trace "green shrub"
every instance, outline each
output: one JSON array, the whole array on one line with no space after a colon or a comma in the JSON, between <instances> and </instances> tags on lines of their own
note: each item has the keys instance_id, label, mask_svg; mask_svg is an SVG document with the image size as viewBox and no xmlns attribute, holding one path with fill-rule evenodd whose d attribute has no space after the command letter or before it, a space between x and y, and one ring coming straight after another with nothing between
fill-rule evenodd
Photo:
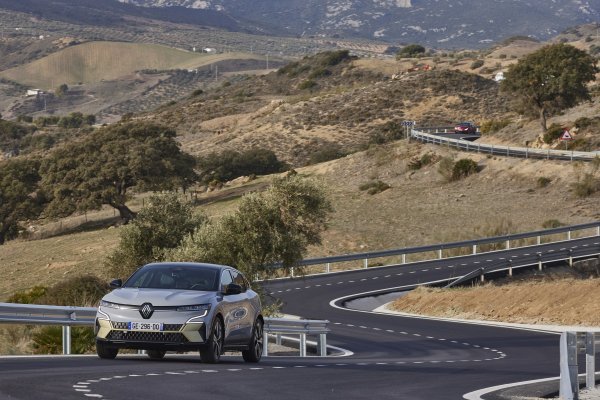
<instances>
[{"instance_id":1,"label":"green shrub","mask_svg":"<svg viewBox=\"0 0 600 400\"><path fill-rule=\"evenodd\" d=\"M374 128L370 134L369 139L369 144L383 144L398 140L404 138L405 133L405 128L401 126L398 122L394 121L389 121L381 125Z\"/></svg>"},{"instance_id":2,"label":"green shrub","mask_svg":"<svg viewBox=\"0 0 600 400\"><path fill-rule=\"evenodd\" d=\"M191 93L191 97L196 97L203 94L205 92L201 89L197 89L195 90Z\"/></svg>"},{"instance_id":3,"label":"green shrub","mask_svg":"<svg viewBox=\"0 0 600 400\"><path fill-rule=\"evenodd\" d=\"M34 353L39 354L62 354L62 326L47 326L37 329L32 336ZM84 354L94 351L95 339L93 328L87 327L71 327L71 352L74 354Z\"/></svg>"},{"instance_id":4,"label":"green shrub","mask_svg":"<svg viewBox=\"0 0 600 400\"><path fill-rule=\"evenodd\" d=\"M107 282L93 275L86 275L69 278L47 289L44 295L38 298L37 303L44 304L64 306L70 305L77 306L93 306L97 304L102 297L111 290Z\"/></svg>"},{"instance_id":5,"label":"green shrub","mask_svg":"<svg viewBox=\"0 0 600 400\"><path fill-rule=\"evenodd\" d=\"M317 54L316 58L319 60L319 64L325 67L339 65L342 61L351 59L348 50L338 50L336 51L330 51Z\"/></svg>"},{"instance_id":6,"label":"green shrub","mask_svg":"<svg viewBox=\"0 0 600 400\"><path fill-rule=\"evenodd\" d=\"M378 180L374 180L363 184L359 186L359 190L363 191L367 191L368 194L373 195L384 191L392 187L388 184L382 181Z\"/></svg>"},{"instance_id":7,"label":"green shrub","mask_svg":"<svg viewBox=\"0 0 600 400\"><path fill-rule=\"evenodd\" d=\"M306 79L308 80L305 80L298 85L298 87L300 90L304 90L311 89L317 86L317 84L314 80L310 79Z\"/></svg>"},{"instance_id":8,"label":"green shrub","mask_svg":"<svg viewBox=\"0 0 600 400\"><path fill-rule=\"evenodd\" d=\"M26 291L20 292L14 294L7 299L7 302L11 303L28 304L34 304L38 303L39 304L38 300L44 296L49 288L39 285L41 286L35 286L30 289Z\"/></svg>"},{"instance_id":9,"label":"green shrub","mask_svg":"<svg viewBox=\"0 0 600 400\"><path fill-rule=\"evenodd\" d=\"M408 168L411 170L418 170L425 166L429 165L435 162L436 158L435 154L429 153L425 153L427 154L423 154L420 158L414 158L410 160L408 164Z\"/></svg>"},{"instance_id":10,"label":"green shrub","mask_svg":"<svg viewBox=\"0 0 600 400\"><path fill-rule=\"evenodd\" d=\"M281 172L289 168L286 164L278 159L275 153L271 150L259 148L254 148L241 152L230 150L226 150L220 153L212 153L198 159L198 166L201 171L201 181L206 184L211 181L225 182L239 177L253 174L260 175Z\"/></svg>"},{"instance_id":11,"label":"green shrub","mask_svg":"<svg viewBox=\"0 0 600 400\"><path fill-rule=\"evenodd\" d=\"M510 124L512 120L506 119L492 119L490 120L486 120L481 123L480 128L481 133L484 134L494 133L502 129Z\"/></svg>"},{"instance_id":12,"label":"green shrub","mask_svg":"<svg viewBox=\"0 0 600 400\"><path fill-rule=\"evenodd\" d=\"M338 144L332 143L324 145L318 150L310 154L309 160L309 164L316 164L340 158L345 156L346 154L341 148Z\"/></svg>"},{"instance_id":13,"label":"green shrub","mask_svg":"<svg viewBox=\"0 0 600 400\"><path fill-rule=\"evenodd\" d=\"M438 164L438 171L446 181L451 181L452 179L454 165L455 163L453 159L449 157L443 157Z\"/></svg>"},{"instance_id":14,"label":"green shrub","mask_svg":"<svg viewBox=\"0 0 600 400\"><path fill-rule=\"evenodd\" d=\"M319 67L311 72L308 76L308 79L315 79L331 75L331 71L328 69L323 67Z\"/></svg>"},{"instance_id":15,"label":"green shrub","mask_svg":"<svg viewBox=\"0 0 600 400\"><path fill-rule=\"evenodd\" d=\"M600 184L596 178L592 174L586 173L576 182L572 183L573 190L575 195L580 198L584 198L589 196L593 194L599 190Z\"/></svg>"},{"instance_id":16,"label":"green shrub","mask_svg":"<svg viewBox=\"0 0 600 400\"><path fill-rule=\"evenodd\" d=\"M499 59L506 59L507 57L507 55L505 54L500 54L499 57Z\"/></svg>"},{"instance_id":17,"label":"green shrub","mask_svg":"<svg viewBox=\"0 0 600 400\"><path fill-rule=\"evenodd\" d=\"M470 159L459 159L454 165L452 171L452 180L459 180L466 177L478 172L478 164L474 161Z\"/></svg>"},{"instance_id":18,"label":"green shrub","mask_svg":"<svg viewBox=\"0 0 600 400\"><path fill-rule=\"evenodd\" d=\"M426 49L421 45L416 44L412 44L406 46L399 51L396 56L398 58L405 58L414 57L422 54L425 53Z\"/></svg>"},{"instance_id":19,"label":"green shrub","mask_svg":"<svg viewBox=\"0 0 600 400\"><path fill-rule=\"evenodd\" d=\"M542 188L546 187L551 183L551 179L547 177L539 177L537 180L537 184L538 188Z\"/></svg>"},{"instance_id":20,"label":"green shrub","mask_svg":"<svg viewBox=\"0 0 600 400\"><path fill-rule=\"evenodd\" d=\"M476 69L482 67L484 64L484 60L476 60L472 62L470 66L470 69Z\"/></svg>"},{"instance_id":21,"label":"green shrub","mask_svg":"<svg viewBox=\"0 0 600 400\"><path fill-rule=\"evenodd\" d=\"M542 227L545 229L549 229L556 228L566 225L556 219L551 219L543 222Z\"/></svg>"},{"instance_id":22,"label":"green shrub","mask_svg":"<svg viewBox=\"0 0 600 400\"><path fill-rule=\"evenodd\" d=\"M562 134L564 130L564 128L560 125L554 123L549 127L548 128L543 137L543 141L547 144L551 144L558 139Z\"/></svg>"}]
</instances>

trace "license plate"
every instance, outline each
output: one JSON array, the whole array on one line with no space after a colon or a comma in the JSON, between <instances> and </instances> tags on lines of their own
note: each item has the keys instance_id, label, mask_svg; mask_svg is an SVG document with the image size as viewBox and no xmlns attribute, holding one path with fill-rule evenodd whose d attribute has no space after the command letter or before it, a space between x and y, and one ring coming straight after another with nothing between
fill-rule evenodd
<instances>
[{"instance_id":1,"label":"license plate","mask_svg":"<svg viewBox=\"0 0 600 400\"><path fill-rule=\"evenodd\" d=\"M128 322L128 330L135 331L163 331L163 323L154 323L134 322Z\"/></svg>"}]
</instances>

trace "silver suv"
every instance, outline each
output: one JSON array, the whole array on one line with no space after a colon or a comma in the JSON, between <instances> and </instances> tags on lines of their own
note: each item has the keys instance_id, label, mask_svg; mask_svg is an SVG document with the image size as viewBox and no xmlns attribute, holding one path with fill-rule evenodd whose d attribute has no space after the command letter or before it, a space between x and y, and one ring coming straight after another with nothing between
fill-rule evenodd
<instances>
[{"instance_id":1,"label":"silver suv","mask_svg":"<svg viewBox=\"0 0 600 400\"><path fill-rule=\"evenodd\" d=\"M257 362L261 359L263 344L263 321L259 296L250 287L249 283L239 271L231 267L211 264L189 263L151 263L140 268L124 283L120 280L111 281L111 287L116 288L100 301L95 324L97 356L104 359L114 359L121 348L146 350L150 359L162 359L168 350L179 351L199 350L202 362L217 363L224 351L241 351L244 361Z\"/></svg>"}]
</instances>

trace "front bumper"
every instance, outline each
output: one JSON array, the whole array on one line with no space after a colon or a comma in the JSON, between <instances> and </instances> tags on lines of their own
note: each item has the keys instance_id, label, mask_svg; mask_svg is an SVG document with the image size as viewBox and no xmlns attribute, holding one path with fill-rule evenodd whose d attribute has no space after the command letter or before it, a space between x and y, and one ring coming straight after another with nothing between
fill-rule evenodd
<instances>
[{"instance_id":1,"label":"front bumper","mask_svg":"<svg viewBox=\"0 0 600 400\"><path fill-rule=\"evenodd\" d=\"M159 349L187 349L201 347L206 341L206 323L197 320L191 324L186 322L195 315L184 313L164 313L156 312L150 320L142 320L137 311L131 310L120 310L116 313L112 310L100 309L97 315L95 326L96 340L121 348L144 349L154 348ZM128 329L128 322L161 322L163 326L163 331L136 331Z\"/></svg>"}]
</instances>

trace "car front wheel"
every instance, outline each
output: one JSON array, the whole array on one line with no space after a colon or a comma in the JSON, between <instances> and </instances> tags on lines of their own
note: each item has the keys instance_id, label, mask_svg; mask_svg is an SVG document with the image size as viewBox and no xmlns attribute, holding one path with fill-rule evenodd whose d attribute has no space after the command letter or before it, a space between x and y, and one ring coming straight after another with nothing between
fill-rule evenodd
<instances>
[{"instance_id":1,"label":"car front wheel","mask_svg":"<svg viewBox=\"0 0 600 400\"><path fill-rule=\"evenodd\" d=\"M212 330L209 339L204 347L201 348L200 351L201 360L206 363L212 364L219 363L222 352L224 340L224 332L223 323L220 318L216 318L213 324Z\"/></svg>"},{"instance_id":2,"label":"car front wheel","mask_svg":"<svg viewBox=\"0 0 600 400\"><path fill-rule=\"evenodd\" d=\"M259 319L257 319L254 325L252 337L249 346L248 350L242 351L242 356L244 361L249 362L256 363L260 361L262 355L264 343L263 340L263 322Z\"/></svg>"},{"instance_id":3,"label":"car front wheel","mask_svg":"<svg viewBox=\"0 0 600 400\"><path fill-rule=\"evenodd\" d=\"M118 353L118 348L111 347L106 344L106 343L98 341L96 341L96 351L98 356L102 359L115 359Z\"/></svg>"}]
</instances>

